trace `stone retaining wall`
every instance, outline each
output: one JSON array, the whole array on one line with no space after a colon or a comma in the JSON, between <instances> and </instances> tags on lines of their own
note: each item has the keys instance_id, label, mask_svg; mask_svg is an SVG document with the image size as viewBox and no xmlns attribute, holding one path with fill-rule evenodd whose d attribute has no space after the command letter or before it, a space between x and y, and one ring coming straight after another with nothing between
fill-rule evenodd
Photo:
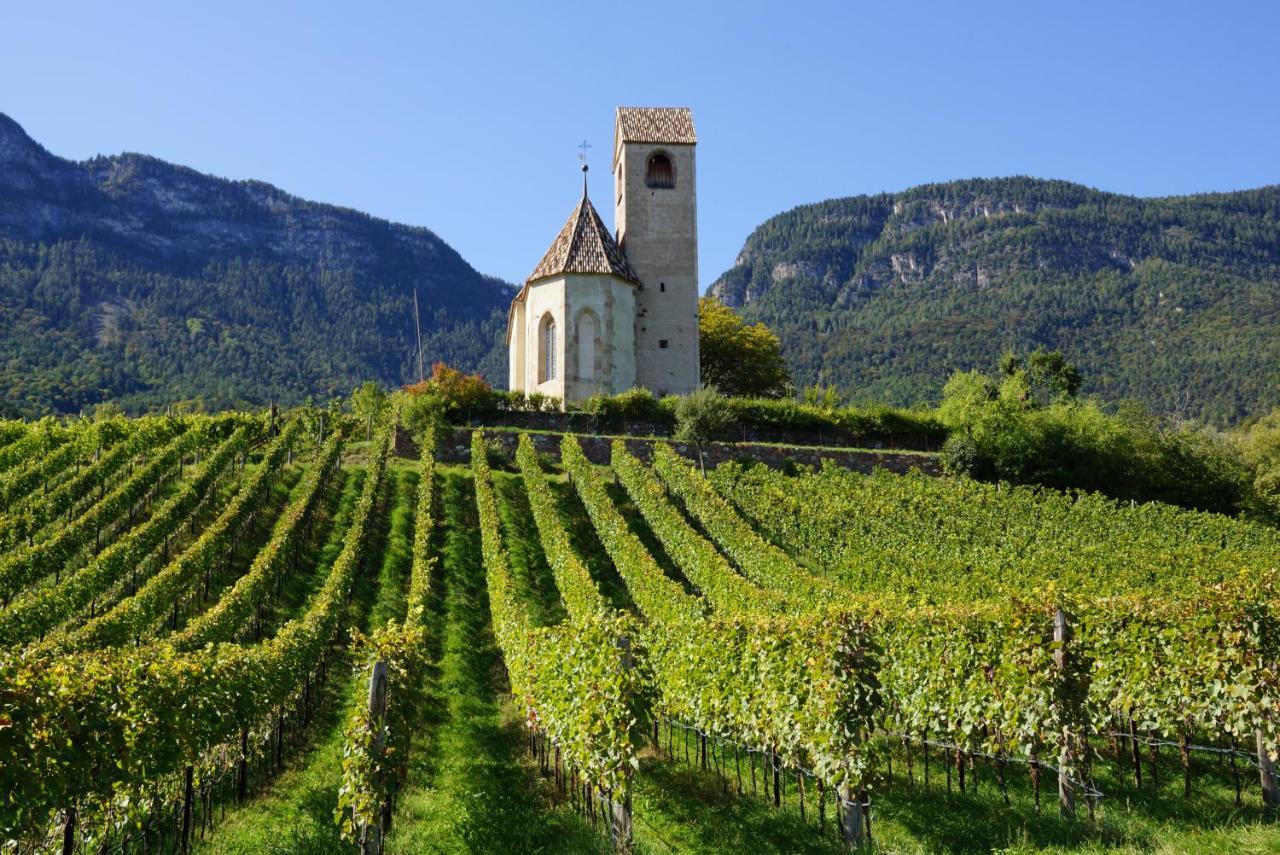
<instances>
[{"instance_id":1,"label":"stone retaining wall","mask_svg":"<svg viewBox=\"0 0 1280 855\"><path fill-rule=\"evenodd\" d=\"M777 469L793 464L818 466L824 460L854 471L869 473L878 468L903 475L916 468L927 475L936 476L941 474L939 458L933 454L884 452L866 450L768 445L751 443L709 443L703 449L706 467L713 467L723 462L737 460L754 460ZM437 458L444 463L469 463L471 428L458 428L450 431L438 451ZM605 466L609 462L613 437L586 435L577 435L585 455L593 463ZM530 431L529 435L538 451L558 460L562 434ZM512 431L490 431L485 434L491 444L500 448L507 460L513 461L519 434ZM649 460L654 439L624 438L628 450L643 460ZM396 437L396 453L401 456L416 457L416 450L407 434L401 430ZM671 442L672 448L695 463L698 458L697 448L688 444Z\"/></svg>"},{"instance_id":2,"label":"stone retaining wall","mask_svg":"<svg viewBox=\"0 0 1280 855\"><path fill-rule=\"evenodd\" d=\"M807 445L826 447L856 447L866 449L900 449L926 451L937 451L940 440L912 434L885 436L862 435L835 427L825 429L769 426L736 423L722 438L731 444L748 443L760 444ZM673 430L673 424L659 421L640 421L599 418L580 412L544 412L501 411L485 414L465 423L470 427L504 426L525 430L587 435L599 433L614 435L669 437Z\"/></svg>"}]
</instances>

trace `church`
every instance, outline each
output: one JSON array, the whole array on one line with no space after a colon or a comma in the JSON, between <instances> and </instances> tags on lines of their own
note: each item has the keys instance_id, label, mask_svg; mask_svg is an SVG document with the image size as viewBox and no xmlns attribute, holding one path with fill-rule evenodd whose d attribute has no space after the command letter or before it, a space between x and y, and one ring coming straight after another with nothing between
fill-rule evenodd
<instances>
[{"instance_id":1,"label":"church","mask_svg":"<svg viewBox=\"0 0 1280 855\"><path fill-rule=\"evenodd\" d=\"M695 171L696 136L690 109L666 107L619 108L616 113L612 162L615 232L610 234L587 195L587 166L583 166L583 195L563 227L511 303L507 325L510 389L527 393L541 393L569 404L597 394L612 395L640 386L659 396L692 392L699 386L698 296Z\"/></svg>"}]
</instances>

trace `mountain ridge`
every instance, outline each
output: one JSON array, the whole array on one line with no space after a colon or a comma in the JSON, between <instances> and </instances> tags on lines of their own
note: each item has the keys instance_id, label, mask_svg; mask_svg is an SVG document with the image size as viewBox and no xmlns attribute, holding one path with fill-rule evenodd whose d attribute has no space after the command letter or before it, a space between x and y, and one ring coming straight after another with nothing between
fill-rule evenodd
<instances>
[{"instance_id":1,"label":"mountain ridge","mask_svg":"<svg viewBox=\"0 0 1280 855\"><path fill-rule=\"evenodd\" d=\"M1134 397L1156 411L1225 423L1280 403L1280 334L1280 184L1234 192L1143 198L1109 193L1069 182L1016 176L929 184L894 193L840 198L796 207L771 218L751 232L733 265L709 288L718 298L776 329L798 384L833 384L852 392L854 398L904 404L935 401L947 376L956 369L992 368L1004 348L1058 347L1082 365L1087 391L1111 401Z\"/></svg>"},{"instance_id":2,"label":"mountain ridge","mask_svg":"<svg viewBox=\"0 0 1280 855\"><path fill-rule=\"evenodd\" d=\"M931 403L952 370L993 367L1002 350L1053 346L1081 365L1089 392L1112 402L1134 397L1156 412L1228 424L1280 402L1280 187L1143 198L1108 192L1066 181L1015 177L930 183L895 193L828 199L783 211L752 230L732 266L709 291L777 331L798 385L835 384L857 402ZM498 386L505 380L504 318L514 286L480 273L429 228L399 224L349 208L303 199L262 181L219 178L144 154L126 153L74 161L55 156L0 112L0 415L72 412L109 400L134 411L182 401L211 408L342 395L367 378L395 386L417 375L412 293L417 289L422 309L425 357L483 373Z\"/></svg>"},{"instance_id":3,"label":"mountain ridge","mask_svg":"<svg viewBox=\"0 0 1280 855\"><path fill-rule=\"evenodd\" d=\"M18 376L4 377L8 410L28 414L65 411L111 399L136 409L191 398L208 407L293 401L344 393L366 378L392 385L412 380L416 369L412 291L417 288L422 311L425 356L486 372L499 381L506 365L498 346L501 318L513 287L478 272L430 229L394 223L352 209L302 199L262 181L224 179L134 152L73 161L51 154L10 117L0 113L0 331L9 342L0 346L1 363L35 370L38 388L24 389ZM60 338L61 360L37 347L40 336ZM286 367L252 364L267 350ZM247 343L252 356L236 353Z\"/></svg>"}]
</instances>

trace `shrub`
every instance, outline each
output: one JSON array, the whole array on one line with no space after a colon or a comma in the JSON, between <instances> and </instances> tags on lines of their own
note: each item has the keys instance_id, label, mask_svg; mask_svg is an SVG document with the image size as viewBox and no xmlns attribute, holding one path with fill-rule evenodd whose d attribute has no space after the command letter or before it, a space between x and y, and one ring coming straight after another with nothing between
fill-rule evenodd
<instances>
[{"instance_id":1,"label":"shrub","mask_svg":"<svg viewBox=\"0 0 1280 855\"><path fill-rule=\"evenodd\" d=\"M697 447L700 466L705 473L705 463L703 459L703 445L727 432L734 425L735 417L731 404L712 387L703 387L679 399L676 405L676 427L674 438L679 441L692 443Z\"/></svg>"},{"instance_id":2,"label":"shrub","mask_svg":"<svg viewBox=\"0 0 1280 855\"><path fill-rule=\"evenodd\" d=\"M401 395L397 401L400 421L415 441L421 444L433 428L438 436L443 437L446 424L446 406L442 397L434 393L425 391Z\"/></svg>"},{"instance_id":3,"label":"shrub","mask_svg":"<svg viewBox=\"0 0 1280 855\"><path fill-rule=\"evenodd\" d=\"M489 384L479 374L469 375L437 361L432 368L432 376L427 380L405 387L405 391L410 395L432 394L438 396L443 403L446 413L452 416L461 415L466 416L494 410L498 400Z\"/></svg>"},{"instance_id":4,"label":"shrub","mask_svg":"<svg viewBox=\"0 0 1280 855\"><path fill-rule=\"evenodd\" d=\"M666 423L670 421L670 417L652 393L643 387L636 387L614 396L596 395L584 400L580 406L581 411L603 422L619 425L625 422L639 422Z\"/></svg>"},{"instance_id":5,"label":"shrub","mask_svg":"<svg viewBox=\"0 0 1280 855\"><path fill-rule=\"evenodd\" d=\"M953 433L944 446L943 465L947 472L983 479L1099 492L1121 499L1166 502L1200 510L1236 514L1256 506L1248 469L1237 451L1227 443L1205 432L1165 426L1135 406L1124 406L1116 414L1106 414L1096 402L1061 397L1047 406L1036 403L1022 374L1014 374L998 384L976 371L955 374L946 386L939 414Z\"/></svg>"}]
</instances>

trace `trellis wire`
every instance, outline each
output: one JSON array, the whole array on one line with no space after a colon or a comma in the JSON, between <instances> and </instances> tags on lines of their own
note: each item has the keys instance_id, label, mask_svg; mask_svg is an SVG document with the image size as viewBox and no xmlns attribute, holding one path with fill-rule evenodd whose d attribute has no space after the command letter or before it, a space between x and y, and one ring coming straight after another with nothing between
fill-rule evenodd
<instances>
[{"instance_id":1,"label":"trellis wire","mask_svg":"<svg viewBox=\"0 0 1280 855\"><path fill-rule=\"evenodd\" d=\"M1009 755L1001 755L963 747L949 742L934 740L903 733L885 732L884 737L956 751L969 756L986 758L1002 762L1012 762L1036 768L1049 770L1075 787L1087 798L1096 801L1101 800L1106 794L1084 781L1063 774L1058 767L1042 760L1025 758Z\"/></svg>"},{"instance_id":2,"label":"trellis wire","mask_svg":"<svg viewBox=\"0 0 1280 855\"><path fill-rule=\"evenodd\" d=\"M1119 731L1107 732L1108 737L1138 742L1149 746L1183 748L1189 751L1195 752L1216 754L1241 758L1249 765L1256 769L1261 767L1255 754L1238 749L1226 748L1215 746L1207 746L1189 743L1184 746L1181 742L1162 739L1147 736L1135 735Z\"/></svg>"},{"instance_id":3,"label":"trellis wire","mask_svg":"<svg viewBox=\"0 0 1280 855\"><path fill-rule=\"evenodd\" d=\"M827 796L826 789L820 787L826 783L814 771L800 764L788 764L783 762L778 753L764 749L758 749L714 733L708 733L695 726L674 720L668 719L660 722L672 730L679 729L713 741L721 748L729 746L748 755L758 755L767 760L766 766L770 771L779 773L793 772L820 785L818 798L820 805ZM870 811L872 803L869 790L862 790L857 801L846 800L841 796L838 788L830 787L830 795L837 810L837 817L850 805L857 805L862 808L868 843L871 839L870 824ZM818 822L821 829L824 822L820 811ZM839 826L838 821L832 825L838 834ZM657 746L661 751L661 746L658 742ZM675 758L674 751L670 755Z\"/></svg>"}]
</instances>

